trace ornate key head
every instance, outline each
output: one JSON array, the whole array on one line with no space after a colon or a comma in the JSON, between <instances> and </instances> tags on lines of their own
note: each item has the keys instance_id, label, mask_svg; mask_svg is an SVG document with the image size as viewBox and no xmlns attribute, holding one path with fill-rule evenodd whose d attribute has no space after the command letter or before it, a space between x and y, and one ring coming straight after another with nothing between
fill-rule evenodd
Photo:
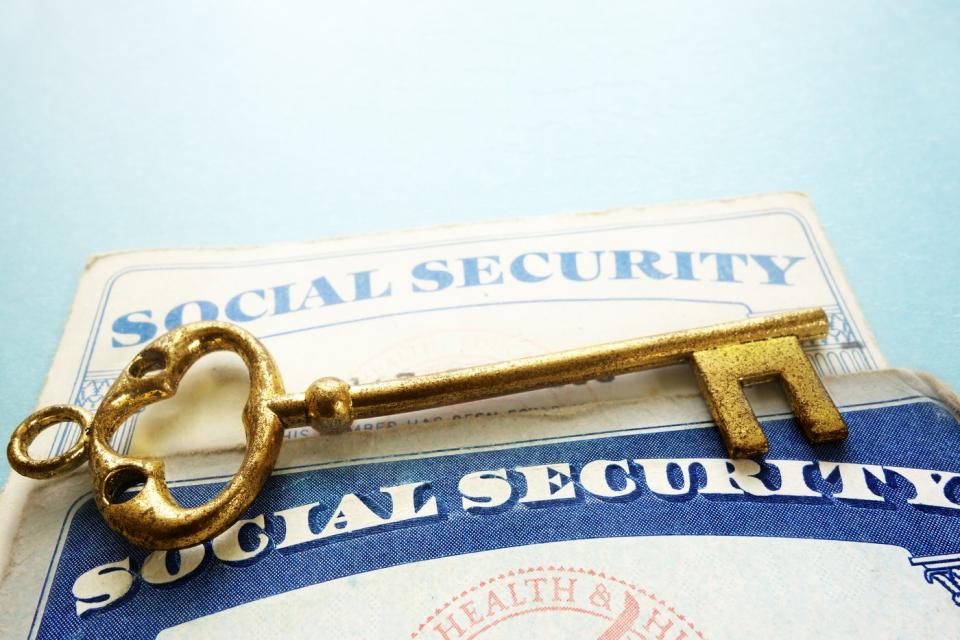
<instances>
[{"instance_id":1,"label":"ornate key head","mask_svg":"<svg viewBox=\"0 0 960 640\"><path fill-rule=\"evenodd\" d=\"M113 383L94 415L70 405L55 405L36 412L20 425L12 438L8 453L13 468L30 477L48 477L70 470L89 458L95 503L110 527L138 545L151 549L181 548L197 544L225 530L251 505L272 469L283 439L283 427L277 414L268 407L268 401L284 394L281 376L269 352L250 334L228 323L206 322L183 326L158 338L143 349ZM231 351L240 356L249 371L250 389L242 414L247 449L239 469L217 496L199 507L183 507L175 501L166 483L163 461L158 458L129 456L118 453L110 444L110 439L128 418L140 409L174 395L186 371L202 356L217 351ZM47 460L35 460L27 455L27 447L43 428L62 421L74 421L82 428L79 440L66 454ZM143 485L133 497L126 495L128 488Z\"/></svg>"}]
</instances>

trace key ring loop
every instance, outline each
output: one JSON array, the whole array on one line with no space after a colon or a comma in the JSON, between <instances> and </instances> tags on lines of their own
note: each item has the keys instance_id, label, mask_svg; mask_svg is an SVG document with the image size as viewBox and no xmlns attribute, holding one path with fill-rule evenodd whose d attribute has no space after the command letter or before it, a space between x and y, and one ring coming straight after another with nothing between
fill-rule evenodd
<instances>
[{"instance_id":1,"label":"key ring loop","mask_svg":"<svg viewBox=\"0 0 960 640\"><path fill-rule=\"evenodd\" d=\"M80 466L87 459L87 445L94 415L85 409L74 405L58 404L44 407L30 414L14 431L8 444L7 455L11 467L20 474L31 478L40 479L48 478L68 472ZM74 422L79 428L80 432L77 442L67 451L51 458L39 459L30 456L28 449L37 436L47 428L62 422Z\"/></svg>"}]
</instances>

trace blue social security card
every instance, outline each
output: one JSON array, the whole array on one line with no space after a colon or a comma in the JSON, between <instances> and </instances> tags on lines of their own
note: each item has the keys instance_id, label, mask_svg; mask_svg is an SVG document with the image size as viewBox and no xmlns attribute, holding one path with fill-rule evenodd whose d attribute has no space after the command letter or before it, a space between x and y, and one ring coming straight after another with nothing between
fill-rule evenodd
<instances>
[{"instance_id":1,"label":"blue social security card","mask_svg":"<svg viewBox=\"0 0 960 640\"><path fill-rule=\"evenodd\" d=\"M460 421L444 429L429 424L374 433L306 439L285 448L279 467L242 521L209 543L176 552L147 552L128 543L105 526L88 493L88 480L82 476L35 492L4 585L4 618L20 634L38 637L301 637L515 638L522 637L654 638L737 637L749 632L772 637L955 637L960 618L960 428L954 406L925 381L905 372L887 371L827 379L829 388L851 430L843 444L811 446L782 404L765 397L755 399L772 447L763 460L728 460L701 401L695 397L607 403ZM173 495L185 505L200 504L215 495L236 465L237 455L222 453L180 458Z\"/></svg>"}]
</instances>

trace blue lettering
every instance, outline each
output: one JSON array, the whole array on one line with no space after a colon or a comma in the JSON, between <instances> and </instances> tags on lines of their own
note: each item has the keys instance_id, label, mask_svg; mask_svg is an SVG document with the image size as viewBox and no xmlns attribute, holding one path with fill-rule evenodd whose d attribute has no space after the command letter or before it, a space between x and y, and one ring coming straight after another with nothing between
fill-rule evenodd
<instances>
[{"instance_id":1,"label":"blue lettering","mask_svg":"<svg viewBox=\"0 0 960 640\"><path fill-rule=\"evenodd\" d=\"M357 272L350 275L354 277L355 293L355 301L385 297L391 295L391 289L392 285L388 283L385 289L378 294L372 295L371 275L375 270Z\"/></svg>"},{"instance_id":2,"label":"blue lettering","mask_svg":"<svg viewBox=\"0 0 960 640\"><path fill-rule=\"evenodd\" d=\"M261 300L265 300L265 295L264 290L250 290L238 294L229 300L225 307L225 314L227 318L235 322L247 322L255 320L263 316L267 312L264 310L255 315L249 314L242 310L240 304L243 297L249 294L259 297Z\"/></svg>"},{"instance_id":3,"label":"blue lettering","mask_svg":"<svg viewBox=\"0 0 960 640\"><path fill-rule=\"evenodd\" d=\"M660 259L660 254L654 251L645 250L639 251L614 251L616 267L616 274L613 279L634 279L634 268L637 268L648 277L655 279L663 279L671 276L668 273L661 271L654 266ZM636 253L641 253L641 260L635 261L632 255Z\"/></svg>"},{"instance_id":4,"label":"blue lettering","mask_svg":"<svg viewBox=\"0 0 960 640\"><path fill-rule=\"evenodd\" d=\"M681 251L674 251L676 258L677 269L676 278L678 280L687 280L694 281L698 279L693 274L692 254L691 252Z\"/></svg>"},{"instance_id":5,"label":"blue lettering","mask_svg":"<svg viewBox=\"0 0 960 640\"><path fill-rule=\"evenodd\" d=\"M293 285L292 283L271 288L274 299L274 315L279 315L292 312L293 310L290 303L290 290Z\"/></svg>"},{"instance_id":6,"label":"blue lettering","mask_svg":"<svg viewBox=\"0 0 960 640\"><path fill-rule=\"evenodd\" d=\"M480 276L494 276L493 267L500 264L498 256L479 256L460 259L463 265L464 283L461 287L466 287L497 284L503 284L502 274L497 273L495 278L484 281ZM481 260L488 262L481 264Z\"/></svg>"},{"instance_id":7,"label":"blue lettering","mask_svg":"<svg viewBox=\"0 0 960 640\"><path fill-rule=\"evenodd\" d=\"M579 273L578 266L578 256L581 252L560 252L561 270L562 275L566 280L582 282L595 280L600 276L601 270L601 256L604 251L594 251L595 263L595 272L592 277L585 277Z\"/></svg>"},{"instance_id":8,"label":"blue lettering","mask_svg":"<svg viewBox=\"0 0 960 640\"><path fill-rule=\"evenodd\" d=\"M415 279L436 282L435 288L425 288L420 286L414 282L412 287L414 292L428 292L439 291L448 287L453 283L453 276L446 270L431 269L429 265L436 264L441 265L445 269L448 263L444 260L430 260L417 265L412 269L412 274Z\"/></svg>"},{"instance_id":9,"label":"blue lettering","mask_svg":"<svg viewBox=\"0 0 960 640\"><path fill-rule=\"evenodd\" d=\"M142 310L129 313L119 317L115 320L112 326L113 333L138 336L136 340L131 342L121 342L114 337L112 340L112 346L116 348L134 346L145 343L155 337L157 330L157 326L152 322L147 322L135 321L132 317L139 314L147 318L151 318L153 313L149 310Z\"/></svg>"},{"instance_id":10,"label":"blue lettering","mask_svg":"<svg viewBox=\"0 0 960 640\"><path fill-rule=\"evenodd\" d=\"M313 280L310 288L301 305L295 310L299 311L307 309L311 300L318 298L321 300L321 306L340 304L344 301L328 281L326 277L322 276Z\"/></svg>"},{"instance_id":11,"label":"blue lettering","mask_svg":"<svg viewBox=\"0 0 960 640\"><path fill-rule=\"evenodd\" d=\"M715 256L716 268L716 282L742 282L735 278L733 258L738 258L742 263L747 264L747 258L744 254L740 254L704 252L699 254L701 263L711 256Z\"/></svg>"},{"instance_id":12,"label":"blue lettering","mask_svg":"<svg viewBox=\"0 0 960 640\"><path fill-rule=\"evenodd\" d=\"M804 258L803 257L791 256L783 256L787 261L786 265L782 267L778 266L774 261L774 256L770 255L751 255L750 257L765 271L768 278L766 284L770 284L787 285L786 278L786 272L795 264Z\"/></svg>"},{"instance_id":13,"label":"blue lettering","mask_svg":"<svg viewBox=\"0 0 960 640\"><path fill-rule=\"evenodd\" d=\"M550 274L544 275L534 275L526 268L525 261L528 256L536 256L549 265L549 258L547 254L542 252L532 252L517 256L511 263L510 269L513 277L517 280L522 282L533 283L539 282L550 278Z\"/></svg>"},{"instance_id":14,"label":"blue lettering","mask_svg":"<svg viewBox=\"0 0 960 640\"><path fill-rule=\"evenodd\" d=\"M198 300L186 302L176 306L167 313L164 324L167 330L172 330L184 324L183 317L185 309L190 305L196 305L200 313L200 321L216 320L219 313L217 306L212 302L205 300Z\"/></svg>"}]
</instances>

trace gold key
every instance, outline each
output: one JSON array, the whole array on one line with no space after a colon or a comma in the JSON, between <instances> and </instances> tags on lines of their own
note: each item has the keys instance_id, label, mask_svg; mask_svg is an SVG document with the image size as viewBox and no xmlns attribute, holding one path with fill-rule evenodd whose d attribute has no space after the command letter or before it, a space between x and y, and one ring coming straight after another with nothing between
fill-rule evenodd
<instances>
[{"instance_id":1,"label":"gold key","mask_svg":"<svg viewBox=\"0 0 960 640\"><path fill-rule=\"evenodd\" d=\"M767 440L742 390L743 385L779 379L804 434L811 443L835 442L847 437L847 427L816 374L799 341L825 337L829 326L822 309L807 309L716 326L618 342L410 378L356 385L334 378L319 378L303 393L287 395L274 360L259 340L236 326L219 322L200 322L175 329L148 344L117 377L94 414L72 405L51 405L33 413L15 429L7 449L11 468L28 477L45 478L65 473L89 460L95 502L109 526L133 542L149 549L175 549L198 544L223 532L248 509L273 469L286 429L308 425L326 434L349 431L352 421L444 406L629 373L689 361L730 458L754 457L767 453ZM239 471L211 501L198 507L179 506L166 485L163 462L159 458L122 456L109 445L110 439L129 417L148 405L173 396L183 375L201 356L217 351L232 351L240 356L249 370L250 390L242 415L247 447ZM46 460L29 457L28 446L43 429L66 420L81 427L78 442L64 454ZM141 484L142 488L131 498L124 492Z\"/></svg>"}]
</instances>

